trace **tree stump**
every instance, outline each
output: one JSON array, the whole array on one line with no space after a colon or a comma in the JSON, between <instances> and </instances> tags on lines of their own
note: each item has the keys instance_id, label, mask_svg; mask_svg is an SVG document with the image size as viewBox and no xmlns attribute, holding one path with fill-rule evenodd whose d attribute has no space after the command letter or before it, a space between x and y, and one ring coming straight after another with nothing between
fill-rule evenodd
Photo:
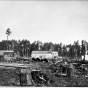
<instances>
[{"instance_id":1,"label":"tree stump","mask_svg":"<svg viewBox=\"0 0 88 88\"><path fill-rule=\"evenodd\" d=\"M75 68L74 68L73 64L69 64L68 68L67 69L67 77L70 78L74 77Z\"/></svg>"},{"instance_id":2,"label":"tree stump","mask_svg":"<svg viewBox=\"0 0 88 88\"><path fill-rule=\"evenodd\" d=\"M33 86L32 80L31 71L29 69L27 72L27 76L26 74L27 78L27 85L31 86L32 84Z\"/></svg>"},{"instance_id":3,"label":"tree stump","mask_svg":"<svg viewBox=\"0 0 88 88\"><path fill-rule=\"evenodd\" d=\"M20 73L20 84L21 86L25 86L27 84L27 80L26 75L25 73Z\"/></svg>"},{"instance_id":4,"label":"tree stump","mask_svg":"<svg viewBox=\"0 0 88 88\"><path fill-rule=\"evenodd\" d=\"M32 80L31 74L31 70L27 69L21 69L20 76L20 85L22 86L24 86L31 85L29 86L33 85Z\"/></svg>"}]
</instances>

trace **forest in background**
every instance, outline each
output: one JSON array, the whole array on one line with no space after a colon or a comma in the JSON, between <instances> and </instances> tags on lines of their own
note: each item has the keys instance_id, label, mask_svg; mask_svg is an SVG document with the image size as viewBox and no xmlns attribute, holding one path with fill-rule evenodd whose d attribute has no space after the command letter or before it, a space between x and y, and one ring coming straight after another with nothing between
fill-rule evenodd
<instances>
[{"instance_id":1,"label":"forest in background","mask_svg":"<svg viewBox=\"0 0 88 88\"><path fill-rule=\"evenodd\" d=\"M0 43L0 50L14 50L15 53L19 53L20 56L28 56L26 55L30 56L32 51L38 51L36 50L45 51L57 51L59 55L59 56L68 57L74 58L77 57L81 57L81 55L85 55L85 52L87 55L88 43L88 42L84 40L81 41L81 45L80 46L78 39L76 42L75 40L73 44L70 44L66 45L61 43L55 44L51 43L53 42L48 42L42 43L42 42L38 40L39 41L35 41L32 43L29 42L31 41L24 39L22 40L17 40L19 41L15 40L2 40Z\"/></svg>"}]
</instances>

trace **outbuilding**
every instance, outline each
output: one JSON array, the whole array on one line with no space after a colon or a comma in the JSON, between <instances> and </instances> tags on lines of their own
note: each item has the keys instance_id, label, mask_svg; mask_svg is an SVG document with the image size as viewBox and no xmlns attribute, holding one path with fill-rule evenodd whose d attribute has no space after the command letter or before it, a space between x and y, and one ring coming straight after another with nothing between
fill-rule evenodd
<instances>
[{"instance_id":1,"label":"outbuilding","mask_svg":"<svg viewBox=\"0 0 88 88\"><path fill-rule=\"evenodd\" d=\"M0 50L0 56L3 56L5 60L9 60L14 57L14 51L12 50Z\"/></svg>"}]
</instances>

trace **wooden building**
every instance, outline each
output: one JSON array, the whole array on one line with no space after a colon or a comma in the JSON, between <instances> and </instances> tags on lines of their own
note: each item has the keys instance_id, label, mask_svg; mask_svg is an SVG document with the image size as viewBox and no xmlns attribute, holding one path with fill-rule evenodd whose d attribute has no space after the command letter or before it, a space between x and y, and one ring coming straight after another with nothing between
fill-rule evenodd
<instances>
[{"instance_id":1,"label":"wooden building","mask_svg":"<svg viewBox=\"0 0 88 88\"><path fill-rule=\"evenodd\" d=\"M54 51L32 51L31 57L34 58L49 58L47 59L52 58L58 57L58 52Z\"/></svg>"}]
</instances>

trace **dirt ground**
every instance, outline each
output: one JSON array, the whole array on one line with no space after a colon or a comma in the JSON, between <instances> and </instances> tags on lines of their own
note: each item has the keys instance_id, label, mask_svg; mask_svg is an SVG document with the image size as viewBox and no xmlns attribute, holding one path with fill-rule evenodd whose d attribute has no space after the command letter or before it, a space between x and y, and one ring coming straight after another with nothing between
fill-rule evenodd
<instances>
[{"instance_id":1,"label":"dirt ground","mask_svg":"<svg viewBox=\"0 0 88 88\"><path fill-rule=\"evenodd\" d=\"M46 85L45 83L44 86L49 87L88 87L88 78L86 75L86 78L84 73L83 75L81 71L81 73L77 71L76 72L74 76L75 77L70 78L63 76L56 75L54 71L55 66L53 64L51 68L50 63L44 63L40 62L42 63L32 63L35 64L40 68L41 68L41 72L45 74L46 74L49 79L49 81ZM19 69L4 69L0 68L0 86L20 86ZM54 69L51 69L52 68ZM42 84L41 85L42 87Z\"/></svg>"},{"instance_id":2,"label":"dirt ground","mask_svg":"<svg viewBox=\"0 0 88 88\"><path fill-rule=\"evenodd\" d=\"M15 69L6 69L0 68L0 86L18 86L20 84L19 81L19 70Z\"/></svg>"}]
</instances>

